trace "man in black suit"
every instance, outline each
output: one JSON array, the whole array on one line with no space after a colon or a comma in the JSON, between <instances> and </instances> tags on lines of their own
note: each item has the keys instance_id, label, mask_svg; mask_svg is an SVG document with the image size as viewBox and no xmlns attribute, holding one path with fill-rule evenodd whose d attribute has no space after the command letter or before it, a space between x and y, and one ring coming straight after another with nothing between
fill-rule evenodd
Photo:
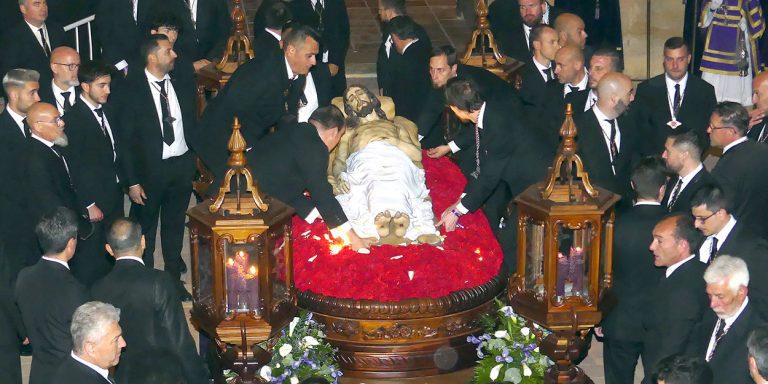
<instances>
[{"instance_id":1,"label":"man in black suit","mask_svg":"<svg viewBox=\"0 0 768 384\"><path fill-rule=\"evenodd\" d=\"M681 37L673 37L665 41L663 66L666 73L647 80L639 84L637 89L636 118L640 128L643 132L649 145L646 151L653 154L662 153L666 138L671 134L691 130L700 137L703 149L707 146L706 130L709 116L716 103L714 88L708 83L689 73L687 69L691 57L689 48Z\"/></svg>"},{"instance_id":2,"label":"man in black suit","mask_svg":"<svg viewBox=\"0 0 768 384\"><path fill-rule=\"evenodd\" d=\"M499 0L490 4L488 15L488 19L499 49L504 54L522 62L528 62L532 55L530 41L531 29L539 24L552 24L559 14L556 8L550 6L546 0L531 0L509 1Z\"/></svg>"},{"instance_id":3,"label":"man in black suit","mask_svg":"<svg viewBox=\"0 0 768 384\"><path fill-rule=\"evenodd\" d=\"M659 360L657 367L652 383L665 384L715 384L711 370L704 359L696 357L686 356L683 354L675 354Z\"/></svg>"},{"instance_id":4,"label":"man in black suit","mask_svg":"<svg viewBox=\"0 0 768 384\"><path fill-rule=\"evenodd\" d=\"M92 248L85 253L79 253L72 263L73 274L88 287L109 272L112 262L104 250L105 238L105 231L115 219L124 215L124 194L118 180L126 178L119 166L121 159L116 135L118 119L113 109L106 104L110 95L111 79L111 68L100 62L88 62L81 67L78 75L81 89L79 100L63 118L68 128L67 160L74 187L81 205L87 208L89 219L93 228L93 235L85 244Z\"/></svg>"},{"instance_id":5,"label":"man in black suit","mask_svg":"<svg viewBox=\"0 0 768 384\"><path fill-rule=\"evenodd\" d=\"M184 368L184 377L187 383L207 383L208 375L194 345L174 281L165 273L145 266L141 257L145 247L145 242L140 225L132 220L120 218L113 223L107 235L107 250L116 260L113 270L90 289L94 299L111 304L122 310L123 314L120 324L123 330L123 337L130 346L124 353L116 371L117 382L124 382L125 378L131 374L131 368L135 361L140 359L155 348L163 347L171 349L180 360Z\"/></svg>"},{"instance_id":6,"label":"man in black suit","mask_svg":"<svg viewBox=\"0 0 768 384\"><path fill-rule=\"evenodd\" d=\"M189 12L182 15L191 15L191 28L184 30L194 42L195 49L191 52L190 58L196 71L216 60L221 58L232 28L231 20L227 0L198 0L196 1L185 1L184 5L188 7Z\"/></svg>"},{"instance_id":7,"label":"man in black suit","mask_svg":"<svg viewBox=\"0 0 768 384\"><path fill-rule=\"evenodd\" d=\"M78 70L81 62L78 52L70 47L63 46L57 48L52 51L50 61L50 67L53 77L51 81L41 84L39 92L41 101L55 105L62 116L78 101L78 91L76 88L78 84Z\"/></svg>"},{"instance_id":8,"label":"man in black suit","mask_svg":"<svg viewBox=\"0 0 768 384\"><path fill-rule=\"evenodd\" d=\"M750 277L746 262L737 257L723 255L715 259L705 272L706 292L709 297L711 311L705 312L697 337L691 340L690 349L695 357L704 357L713 373L714 383L753 384L749 373L746 342L750 332L761 323L747 294Z\"/></svg>"},{"instance_id":9,"label":"man in black suit","mask_svg":"<svg viewBox=\"0 0 768 384\"><path fill-rule=\"evenodd\" d=\"M623 204L628 207L631 203L631 194L630 177L633 166L640 154L637 148L638 138L633 120L625 113L633 99L633 91L631 79L622 73L615 72L604 75L598 86L598 99L591 111L583 114L573 121L578 128L578 138L579 150L585 168L589 173L590 181L595 184L619 194L623 197Z\"/></svg>"},{"instance_id":10,"label":"man in black suit","mask_svg":"<svg viewBox=\"0 0 768 384\"><path fill-rule=\"evenodd\" d=\"M392 88L392 72L397 66L396 62L403 56L395 49L389 29L390 22L397 18L407 16L405 0L379 0L379 4L378 13L381 24L382 36L382 40L377 53L377 79L380 95L391 96ZM431 41L425 29L419 24L414 22L415 31L418 39L426 43L427 46L431 47Z\"/></svg>"},{"instance_id":11,"label":"man in black suit","mask_svg":"<svg viewBox=\"0 0 768 384\"><path fill-rule=\"evenodd\" d=\"M765 219L764 212L768 211L768 176L768 147L749 140L746 136L749 118L747 112L740 104L731 102L718 103L712 113L707 131L713 147L722 148L723 153L712 171L712 175L724 188L730 196L734 196L733 205L731 212L756 234L764 239L768 239L768 223Z\"/></svg>"},{"instance_id":12,"label":"man in black suit","mask_svg":"<svg viewBox=\"0 0 768 384\"><path fill-rule=\"evenodd\" d=\"M531 28L530 38L533 55L523 68L521 76L520 98L526 110L534 115L543 102L547 82L555 80L554 65L555 56L560 47L558 43L558 39L557 32L548 25L541 24Z\"/></svg>"},{"instance_id":13,"label":"man in black suit","mask_svg":"<svg viewBox=\"0 0 768 384\"><path fill-rule=\"evenodd\" d=\"M576 46L585 52L586 62L588 62L592 55L587 55L592 52L586 45L587 34L585 30L585 23L578 15L571 13L561 13L555 20L553 26L558 33L560 47L564 47L570 45Z\"/></svg>"},{"instance_id":14,"label":"man in black suit","mask_svg":"<svg viewBox=\"0 0 768 384\"><path fill-rule=\"evenodd\" d=\"M333 96L341 96L346 88L345 65L345 59L350 43L350 33L349 20L345 2L341 0L296 0L287 3L293 15L293 21L309 26L319 32L321 37L319 51L317 57L318 62L327 63L332 77Z\"/></svg>"},{"instance_id":15,"label":"man in black suit","mask_svg":"<svg viewBox=\"0 0 768 384\"><path fill-rule=\"evenodd\" d=\"M348 221L341 206L334 196L327 175L329 152L337 146L345 131L344 116L335 106L325 106L314 111L308 122L288 126L266 137L247 152L248 161L252 168L255 176L264 191L291 206L299 216L309 223L321 216L335 237L346 234L350 240L352 248L356 250L366 248L368 244L357 236ZM305 190L310 191L310 196L303 195Z\"/></svg>"},{"instance_id":16,"label":"man in black suit","mask_svg":"<svg viewBox=\"0 0 768 384\"><path fill-rule=\"evenodd\" d=\"M768 110L768 73L761 72L754 77L752 85L753 89L753 97L754 109L749 112L750 118L748 131L746 136L750 139L757 142L762 143L768 142L768 120L765 119L765 115Z\"/></svg>"},{"instance_id":17,"label":"man in black suit","mask_svg":"<svg viewBox=\"0 0 768 384\"><path fill-rule=\"evenodd\" d=\"M558 80L545 83L544 98L536 114L540 127L548 138L551 146L556 147L559 142L559 130L565 118L565 97L570 93L587 89L589 79L587 70L584 65L585 61L582 50L573 44L560 48L557 52L555 58L555 74Z\"/></svg>"},{"instance_id":18,"label":"man in black suit","mask_svg":"<svg viewBox=\"0 0 768 384\"><path fill-rule=\"evenodd\" d=\"M700 159L702 151L697 134L690 131L670 135L665 142L665 147L662 157L665 161L668 169L673 174L668 181L663 203L669 212L681 212L686 213L690 212L691 206L690 202L693 195L703 186L713 183L714 179L704 167Z\"/></svg>"},{"instance_id":19,"label":"man in black suit","mask_svg":"<svg viewBox=\"0 0 768 384\"><path fill-rule=\"evenodd\" d=\"M764 384L768 383L768 353L768 328L764 326L756 329L751 332L747 340L749 372L751 376L756 384Z\"/></svg>"},{"instance_id":20,"label":"man in black suit","mask_svg":"<svg viewBox=\"0 0 768 384\"><path fill-rule=\"evenodd\" d=\"M170 77L178 82L182 82L185 89L196 89L196 65L193 61L195 48L192 39L184 29L184 25L182 20L171 12L166 11L162 11L151 17L149 34L163 34L168 38L176 55L173 68L169 74Z\"/></svg>"},{"instance_id":21,"label":"man in black suit","mask_svg":"<svg viewBox=\"0 0 768 384\"><path fill-rule=\"evenodd\" d=\"M0 58L0 74L4 75L10 70L16 68L25 68L35 70L40 74L42 79L41 84L51 80L51 73L49 65L49 60L52 50L67 43L62 26L53 22L45 23L48 16L48 8L45 1L37 0L23 0L18 4L24 19L6 31L0 40L0 44L3 48L3 54Z\"/></svg>"},{"instance_id":22,"label":"man in black suit","mask_svg":"<svg viewBox=\"0 0 768 384\"><path fill-rule=\"evenodd\" d=\"M77 218L74 212L64 207L59 207L49 214L42 217L35 230L43 253L42 258L34 265L23 269L19 275L15 288L16 299L33 348L33 356L29 384L48 384L54 379L56 367L69 355L72 345L70 334L70 325L75 309L88 300L87 290L72 275L69 270L68 262L74 256L77 244L78 227Z\"/></svg>"},{"instance_id":23,"label":"man in black suit","mask_svg":"<svg viewBox=\"0 0 768 384\"><path fill-rule=\"evenodd\" d=\"M485 99L492 99L505 100L511 103L517 102L517 95L512 86L494 74L483 68L462 64L458 62L456 50L450 44L433 48L429 62L429 68L432 85L423 109L419 114L418 118L414 121L419 129L419 138L422 148L432 148L444 144L445 122L444 113L446 108L444 88L450 79L457 78L470 81L477 85L479 94Z\"/></svg>"},{"instance_id":24,"label":"man in black suit","mask_svg":"<svg viewBox=\"0 0 768 384\"><path fill-rule=\"evenodd\" d=\"M614 283L612 288L617 304L602 321L602 327L594 330L603 335L604 361L604 370L607 383L634 383L635 367L643 349L643 337L642 316L648 304L649 292L646 288L657 283L663 271L654 266L648 244L653 240L652 229L667 212L660 204L666 181L666 174L663 163L657 158L650 157L642 160L634 170L631 178L632 186L636 194L636 202L631 208L617 211L613 243L615 256L613 265Z\"/></svg>"},{"instance_id":25,"label":"man in black suit","mask_svg":"<svg viewBox=\"0 0 768 384\"><path fill-rule=\"evenodd\" d=\"M570 92L565 98L565 104L570 103L573 107L573 112L574 116L578 116L590 110L595 104L597 100L597 87L599 82L605 74L613 72L622 72L621 56L614 48L601 48L594 52L589 62L588 81L588 88L574 92Z\"/></svg>"},{"instance_id":26,"label":"man in black suit","mask_svg":"<svg viewBox=\"0 0 768 384\"><path fill-rule=\"evenodd\" d=\"M709 185L701 188L693 195L691 202L691 212L695 220L696 227L707 237L698 251L700 262L708 264L721 255L729 255L739 257L745 261L750 270L761 271L768 269L768 243L755 235L750 227L746 226L742 220L737 220L729 211L732 202L718 185ZM754 279L750 287L750 297L754 308L757 314L764 319L768 319L768 282L764 279Z\"/></svg>"},{"instance_id":27,"label":"man in black suit","mask_svg":"<svg viewBox=\"0 0 768 384\"><path fill-rule=\"evenodd\" d=\"M519 118L520 108L510 108L509 104L494 100L484 101L478 91L476 86L465 80L450 80L446 88L446 102L460 120L475 124L474 130L465 130L450 143L428 150L428 156L435 158L475 146L480 148L475 153L475 169L471 174L464 190L465 194L443 212L437 226L444 225L447 232L453 231L460 217L468 212L473 212L485 204L484 210L493 229L503 215L509 199L499 199L493 202L487 199L498 188L506 188L507 196L515 196L537 180L541 179L546 173L547 164L551 159L552 151L546 148L542 137L538 136L536 131L525 128ZM512 166L513 160L527 166L521 168Z\"/></svg>"},{"instance_id":28,"label":"man in black suit","mask_svg":"<svg viewBox=\"0 0 768 384\"><path fill-rule=\"evenodd\" d=\"M3 284L0 290L0 382L11 384L22 384L21 361L19 355L19 347L22 341L29 342L26 336L26 329L23 324L19 311L12 293L14 287L8 283L8 278L4 278L0 284ZM0 258L0 268L5 269L2 258ZM4 252L0 243L0 255Z\"/></svg>"},{"instance_id":29,"label":"man in black suit","mask_svg":"<svg viewBox=\"0 0 768 384\"><path fill-rule=\"evenodd\" d=\"M25 69L13 69L3 76L3 87L7 97L5 110L0 115L0 173L8 184L18 187L0 189L0 211L5 212L0 218L0 243L4 244L3 258L6 260L7 276L14 279L23 266L35 264L39 257L39 249L33 233L35 222L30 218L26 208L27 202L25 194L18 192L26 189L25 164L28 130L24 122L30 107L38 101L39 75L36 71Z\"/></svg>"},{"instance_id":30,"label":"man in black suit","mask_svg":"<svg viewBox=\"0 0 768 384\"><path fill-rule=\"evenodd\" d=\"M273 2L269 2L265 1L262 6L269 5L264 12L264 28L254 31L254 37L252 44L255 59L261 60L277 54L282 50L280 44L283 28L287 26L292 19L292 15L287 5L281 1ZM254 22L254 30L255 28L256 22Z\"/></svg>"},{"instance_id":31,"label":"man in black suit","mask_svg":"<svg viewBox=\"0 0 768 384\"><path fill-rule=\"evenodd\" d=\"M92 301L81 305L76 309L72 317L71 327L72 341L72 350L70 354L58 367L52 379L51 384L67 384L71 383L94 384L110 384L115 382L109 375L109 370L118 364L121 355L121 351L126 345L119 322L121 310L109 304L96 301Z\"/></svg>"},{"instance_id":32,"label":"man in black suit","mask_svg":"<svg viewBox=\"0 0 768 384\"><path fill-rule=\"evenodd\" d=\"M393 19L389 22L388 27L393 43L392 48L400 54L399 58L392 63L391 70L392 88L390 94L395 105L396 114L412 121L416 121L431 88L429 69L430 47L427 42L420 40L416 32L416 24L409 16L402 16Z\"/></svg>"},{"instance_id":33,"label":"man in black suit","mask_svg":"<svg viewBox=\"0 0 768 384\"><path fill-rule=\"evenodd\" d=\"M273 128L290 119L288 115L296 116L300 102L300 96L305 87L305 76L316 63L315 57L319 49L319 35L311 28L303 25L286 30L282 36L283 50L281 54L271 56L262 60L251 60L238 67L228 83L206 108L201 125L206 129L205 138L200 144L198 154L212 172L222 178L227 169L226 162L229 154L226 149L234 116L238 117L242 127L241 132L248 146L253 146Z\"/></svg>"},{"instance_id":34,"label":"man in black suit","mask_svg":"<svg viewBox=\"0 0 768 384\"><path fill-rule=\"evenodd\" d=\"M125 174L124 184L128 186L128 193L132 202L131 215L140 222L147 240L147 247L143 256L147 265L154 266L155 235L160 217L161 245L165 271L169 273L176 283L180 296L186 300L192 299L179 278L185 269L181 255L186 211L192 191L191 182L195 172L194 161L190 148L194 139L195 119L194 91L171 79L168 74L174 67L175 54L167 37L161 34L148 36L141 49L145 62L144 70L130 72L125 85L116 98L121 108L118 124L122 133L117 133L122 149L123 167Z\"/></svg>"},{"instance_id":35,"label":"man in black suit","mask_svg":"<svg viewBox=\"0 0 768 384\"><path fill-rule=\"evenodd\" d=\"M665 274L651 291L643 316L644 339L643 360L645 375L643 382L649 384L658 363L661 359L675 354L684 353L688 344L694 336L694 331L704 313L707 303L703 276L705 265L696 260L695 253L701 242L701 234L696 229L690 215L674 214L661 220L653 229L653 239L650 248L654 255L654 266L666 268Z\"/></svg>"}]
</instances>

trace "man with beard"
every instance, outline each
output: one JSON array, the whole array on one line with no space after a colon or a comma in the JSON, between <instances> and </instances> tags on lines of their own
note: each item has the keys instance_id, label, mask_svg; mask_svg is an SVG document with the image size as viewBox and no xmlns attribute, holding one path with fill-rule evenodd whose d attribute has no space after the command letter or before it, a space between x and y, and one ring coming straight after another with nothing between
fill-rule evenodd
<instances>
[{"instance_id":1,"label":"man with beard","mask_svg":"<svg viewBox=\"0 0 768 384\"><path fill-rule=\"evenodd\" d=\"M53 74L53 80L49 83L41 84L39 92L41 101L55 105L59 111L63 116L78 100L78 92L76 88L79 83L78 78L78 71L80 64L80 58L78 52L69 47L60 47L52 50L50 61L50 68Z\"/></svg>"},{"instance_id":2,"label":"man with beard","mask_svg":"<svg viewBox=\"0 0 768 384\"><path fill-rule=\"evenodd\" d=\"M125 184L132 202L131 215L142 225L147 245L143 258L148 266L154 266L155 240L159 217L164 268L172 277L183 301L192 299L180 278L186 267L181 257L181 252L184 234L185 215L192 189L191 182L195 174L194 158L190 149L196 122L195 117L194 89L185 89L184 83L172 80L168 74L174 67L176 55L167 36L161 34L149 35L142 44L141 52L145 65L143 71L130 71L125 85L117 96L118 105L122 108L118 123L122 133L117 133L124 148L122 164L125 172Z\"/></svg>"},{"instance_id":3,"label":"man with beard","mask_svg":"<svg viewBox=\"0 0 768 384\"><path fill-rule=\"evenodd\" d=\"M695 132L699 138L703 149L709 144L706 134L709 116L716 103L714 88L708 83L688 73L688 68L691 58L689 48L681 37L671 37L664 43L663 64L665 73L654 77L639 84L637 90L636 116L639 127L645 134L649 153L658 154L664 150L664 142L670 134L691 130Z\"/></svg>"},{"instance_id":4,"label":"man with beard","mask_svg":"<svg viewBox=\"0 0 768 384\"><path fill-rule=\"evenodd\" d=\"M666 191L662 204L670 212L690 212L690 202L692 197L700 188L714 182L714 179L704 167L700 159L702 152L698 137L692 132L689 131L667 137L662 157L665 161L668 169L673 173L667 184Z\"/></svg>"},{"instance_id":5,"label":"man with beard","mask_svg":"<svg viewBox=\"0 0 768 384\"><path fill-rule=\"evenodd\" d=\"M382 41L378 49L377 66L377 80L380 94L386 96L391 96L392 80L392 72L396 62L402 57L398 51L394 48L392 38L389 32L389 24L396 18L407 16L405 0L379 0L379 7L378 12L380 21L382 25ZM414 22L414 27L419 40L425 42L427 46L431 47L431 42L429 36L422 26Z\"/></svg>"},{"instance_id":6,"label":"man with beard","mask_svg":"<svg viewBox=\"0 0 768 384\"><path fill-rule=\"evenodd\" d=\"M631 79L626 75L614 72L604 75L598 86L598 99L591 111L583 114L574 120L578 130L579 149L585 168L589 173L591 182L623 196L625 203L631 203L631 190L630 179L632 168L638 154L636 147L637 133L632 120L624 114L634 97Z\"/></svg>"},{"instance_id":7,"label":"man with beard","mask_svg":"<svg viewBox=\"0 0 768 384\"><path fill-rule=\"evenodd\" d=\"M502 53L519 61L528 62L531 57L530 33L532 28L539 24L551 24L557 17L559 12L544 0L522 0L516 1L500 0L492 3L489 8L488 16L491 26L491 30Z\"/></svg>"},{"instance_id":8,"label":"man with beard","mask_svg":"<svg viewBox=\"0 0 768 384\"><path fill-rule=\"evenodd\" d=\"M754 109L749 112L750 119L749 126L747 133L747 137L752 140L761 143L768 143L768 120L765 119L766 112L768 112L768 72L762 72L754 77L752 85L753 91L752 97L754 105Z\"/></svg>"},{"instance_id":9,"label":"man with beard","mask_svg":"<svg viewBox=\"0 0 768 384\"><path fill-rule=\"evenodd\" d=\"M593 107L597 100L597 85L604 75L611 72L622 72L621 58L619 54L615 49L609 48L604 48L596 51L592 56L589 63L588 82L588 89L578 91L569 93L565 99L565 104L572 103L574 116L577 116L588 111Z\"/></svg>"}]
</instances>

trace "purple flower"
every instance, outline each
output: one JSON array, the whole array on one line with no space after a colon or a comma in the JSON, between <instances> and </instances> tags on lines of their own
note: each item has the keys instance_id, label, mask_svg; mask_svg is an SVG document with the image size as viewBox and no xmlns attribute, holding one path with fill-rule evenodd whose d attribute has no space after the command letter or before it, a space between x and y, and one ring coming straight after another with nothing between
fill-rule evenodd
<instances>
[{"instance_id":1,"label":"purple flower","mask_svg":"<svg viewBox=\"0 0 768 384\"><path fill-rule=\"evenodd\" d=\"M508 354L510 353L509 349L505 347L502 351L502 355L498 356L496 356L495 361L499 363L505 362L506 363L513 363L513 358Z\"/></svg>"},{"instance_id":2,"label":"purple flower","mask_svg":"<svg viewBox=\"0 0 768 384\"><path fill-rule=\"evenodd\" d=\"M473 335L471 335L467 337L467 342L473 343L474 344L480 344L481 342L482 341Z\"/></svg>"}]
</instances>

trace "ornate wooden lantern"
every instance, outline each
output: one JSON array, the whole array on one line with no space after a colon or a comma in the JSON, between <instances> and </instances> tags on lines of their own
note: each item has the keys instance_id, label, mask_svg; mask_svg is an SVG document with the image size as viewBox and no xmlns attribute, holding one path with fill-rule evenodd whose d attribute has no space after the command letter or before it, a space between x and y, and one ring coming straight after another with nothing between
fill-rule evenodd
<instances>
[{"instance_id":1,"label":"ornate wooden lantern","mask_svg":"<svg viewBox=\"0 0 768 384\"><path fill-rule=\"evenodd\" d=\"M256 379L258 367L270 360L270 355L256 344L275 336L293 317L296 311L296 299L292 270L291 221L292 209L276 199L261 195L248 167L244 152L246 145L240 131L239 120L235 118L232 135L228 144L231 154L228 160L229 169L215 201L207 200L188 210L192 259L193 303L192 321L212 338L210 347L224 368L235 370L246 383ZM230 184L238 185L234 191L230 190ZM241 181L245 183L242 193L240 187Z\"/></svg>"},{"instance_id":2,"label":"ornate wooden lantern","mask_svg":"<svg viewBox=\"0 0 768 384\"><path fill-rule=\"evenodd\" d=\"M520 73L524 63L503 55L499 50L493 35L490 29L490 24L488 20L488 8L486 0L476 0L475 13L476 11L476 27L470 39L464 54L460 61L464 64L480 67L487 69L503 79L513 84L519 83Z\"/></svg>"},{"instance_id":3,"label":"ornate wooden lantern","mask_svg":"<svg viewBox=\"0 0 768 384\"><path fill-rule=\"evenodd\" d=\"M577 365L586 355L588 344L585 339L588 330L602 319L598 302L601 294L611 285L614 206L621 196L591 184L588 175L578 154L575 139L577 131L572 119L572 107L568 103L565 120L559 132L563 139L546 180L530 187L514 199L518 205L518 247L517 272L510 278L508 292L510 303L517 312L552 331L541 343L542 351L557 363L546 374L546 381L552 383L579 383L589 379Z\"/></svg>"}]
</instances>

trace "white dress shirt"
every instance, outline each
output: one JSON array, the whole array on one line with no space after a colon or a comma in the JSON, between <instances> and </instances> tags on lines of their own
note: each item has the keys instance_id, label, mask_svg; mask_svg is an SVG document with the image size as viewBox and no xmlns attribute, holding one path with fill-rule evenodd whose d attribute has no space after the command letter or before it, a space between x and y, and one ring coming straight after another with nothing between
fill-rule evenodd
<instances>
[{"instance_id":1,"label":"white dress shirt","mask_svg":"<svg viewBox=\"0 0 768 384\"><path fill-rule=\"evenodd\" d=\"M406 45L403 49L402 55L404 55L406 51L410 46L419 41L419 39L417 38L415 39L414 39L407 44Z\"/></svg>"},{"instance_id":2,"label":"white dress shirt","mask_svg":"<svg viewBox=\"0 0 768 384\"><path fill-rule=\"evenodd\" d=\"M620 150L621 137L621 133L619 125L617 119L610 119L596 106L592 108L592 109L598 121L602 130L603 137L606 144L609 157L611 161L611 166L614 176L616 173L614 165L614 160L611 151L611 142L610 138L611 130L611 126L608 120L613 120L615 125L616 129L615 143L617 150Z\"/></svg>"},{"instance_id":3,"label":"white dress shirt","mask_svg":"<svg viewBox=\"0 0 768 384\"><path fill-rule=\"evenodd\" d=\"M729 329L732 325L735 322L746 307L749 301L747 296L737 312L733 315L722 319L725 323L724 327L723 336L727 333ZM712 332L705 357L708 362L709 358L712 353L715 346L715 341L716 337L717 327L719 320L718 320Z\"/></svg>"},{"instance_id":4,"label":"white dress shirt","mask_svg":"<svg viewBox=\"0 0 768 384\"><path fill-rule=\"evenodd\" d=\"M40 45L40 47L44 49L43 42L40 35L39 29L42 28L45 36L45 38L49 48L52 50L51 43L45 22L41 27L36 27L29 23L25 21L25 22L31 30L36 39Z\"/></svg>"},{"instance_id":5,"label":"white dress shirt","mask_svg":"<svg viewBox=\"0 0 768 384\"><path fill-rule=\"evenodd\" d=\"M552 71L554 70L551 67L551 62L546 65L544 65L538 62L534 56L533 58L533 62L537 69L539 73L539 75L541 75L545 82L549 81L549 80L548 76L543 73L547 70ZM551 72L553 76L554 78L554 73L552 72Z\"/></svg>"},{"instance_id":6,"label":"white dress shirt","mask_svg":"<svg viewBox=\"0 0 768 384\"><path fill-rule=\"evenodd\" d=\"M82 364L95 371L106 380L109 382L111 382L108 377L109 371L100 367L81 358L74 353L74 351L71 351L71 357Z\"/></svg>"},{"instance_id":7,"label":"white dress shirt","mask_svg":"<svg viewBox=\"0 0 768 384\"><path fill-rule=\"evenodd\" d=\"M703 263L707 263L708 261L713 255L710 254L713 238L717 238L718 242L718 249L720 249L735 226L738 221L731 215L729 220L723 228L717 233L711 236L707 237L701 246L699 250L699 260Z\"/></svg>"},{"instance_id":8,"label":"white dress shirt","mask_svg":"<svg viewBox=\"0 0 768 384\"><path fill-rule=\"evenodd\" d=\"M116 259L117 262L125 260L130 260L139 262L143 265L146 265L141 257L133 256L121 256Z\"/></svg>"},{"instance_id":9,"label":"white dress shirt","mask_svg":"<svg viewBox=\"0 0 768 384\"><path fill-rule=\"evenodd\" d=\"M487 104L484 102L481 107L478 114L477 124L476 125L481 132L483 128L483 122L485 110ZM460 201L457 205L456 209L460 214L465 214L469 211ZM458 148L454 142L452 141L449 145L454 153L453 148ZM460 198L463 198L467 193L463 193ZM491 223L492 226L498 223ZM481 170L483 165L480 163ZM479 143L476 144L479 146Z\"/></svg>"},{"instance_id":10,"label":"white dress shirt","mask_svg":"<svg viewBox=\"0 0 768 384\"><path fill-rule=\"evenodd\" d=\"M724 146L723 150L723 154L725 154L728 150L737 145L748 140L749 139L745 136L740 138L725 146Z\"/></svg>"},{"instance_id":11,"label":"white dress shirt","mask_svg":"<svg viewBox=\"0 0 768 384\"><path fill-rule=\"evenodd\" d=\"M307 122L312 113L319 107L319 102L317 97L317 93L314 81L313 80L312 74L311 72L306 75L306 81L304 90L304 94L307 102L305 105L298 109L298 122Z\"/></svg>"},{"instance_id":12,"label":"white dress shirt","mask_svg":"<svg viewBox=\"0 0 768 384\"><path fill-rule=\"evenodd\" d=\"M265 31L271 35L279 42L281 41L281 34L275 32L268 28L264 28Z\"/></svg>"},{"instance_id":13,"label":"white dress shirt","mask_svg":"<svg viewBox=\"0 0 768 384\"><path fill-rule=\"evenodd\" d=\"M179 102L169 76L166 74L163 79L158 79L147 70L145 68L145 72L154 101L160 129L162 135L162 124L163 126L160 88L156 81L166 80L165 84L170 112L170 114L174 119L172 126L175 140L170 146L163 141L162 160L182 155L188 151L188 147L185 140L183 120Z\"/></svg>"},{"instance_id":14,"label":"white dress shirt","mask_svg":"<svg viewBox=\"0 0 768 384\"><path fill-rule=\"evenodd\" d=\"M686 73L683 78L676 82L667 75L665 75L665 80L667 92L668 101L668 105L670 112L670 116L672 116L673 120L677 121L677 116L674 115L673 111L673 107L675 91L675 85L678 84L680 85L680 106L682 104L684 97L687 84L688 74Z\"/></svg>"},{"instance_id":15,"label":"white dress shirt","mask_svg":"<svg viewBox=\"0 0 768 384\"><path fill-rule=\"evenodd\" d=\"M679 181L681 178L682 182L678 193L682 193L682 192L685 188L699 172L703 169L703 165L700 163L698 167L697 167L692 171L686 175L682 177L679 177Z\"/></svg>"},{"instance_id":16,"label":"white dress shirt","mask_svg":"<svg viewBox=\"0 0 768 384\"><path fill-rule=\"evenodd\" d=\"M587 98L584 108L584 112L588 111L590 109L595 106L598 98L597 95L596 91L594 89L590 89Z\"/></svg>"},{"instance_id":17,"label":"white dress shirt","mask_svg":"<svg viewBox=\"0 0 768 384\"><path fill-rule=\"evenodd\" d=\"M54 97L58 111L62 116L64 113L64 109L65 99L61 92L70 92L68 97L70 105L74 105L76 101L76 90L74 86L69 87L68 89L64 90L58 87L52 79L51 84L52 88Z\"/></svg>"},{"instance_id":18,"label":"white dress shirt","mask_svg":"<svg viewBox=\"0 0 768 384\"><path fill-rule=\"evenodd\" d=\"M665 274L666 278L668 278L672 275L674 271L686 262L690 260L695 257L695 253L686 258L666 268Z\"/></svg>"},{"instance_id":19,"label":"white dress shirt","mask_svg":"<svg viewBox=\"0 0 768 384\"><path fill-rule=\"evenodd\" d=\"M587 88L588 82L588 73L585 67L584 71L584 75L580 82L576 84L565 84L563 88L564 93L563 98L571 92L571 87L576 87L579 91L584 90Z\"/></svg>"}]
</instances>

